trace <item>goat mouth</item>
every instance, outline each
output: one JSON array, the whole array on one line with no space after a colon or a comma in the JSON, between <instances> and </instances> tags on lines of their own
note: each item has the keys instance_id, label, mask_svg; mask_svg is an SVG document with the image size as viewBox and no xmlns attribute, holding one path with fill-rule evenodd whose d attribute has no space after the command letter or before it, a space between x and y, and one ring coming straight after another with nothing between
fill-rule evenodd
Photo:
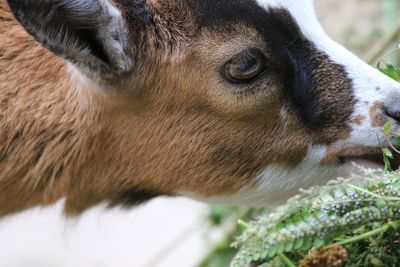
<instances>
[{"instance_id":1,"label":"goat mouth","mask_svg":"<svg viewBox=\"0 0 400 267\"><path fill-rule=\"evenodd\" d=\"M340 157L341 165L348 164L353 164L364 167L368 168L372 168L376 169L383 168L384 166L383 156L378 154L373 154L375 155L370 155L350 156L342 156Z\"/></svg>"},{"instance_id":2,"label":"goat mouth","mask_svg":"<svg viewBox=\"0 0 400 267\"><path fill-rule=\"evenodd\" d=\"M383 153L375 153L377 154L372 154L345 156L340 156L340 161L341 165L348 164L356 164L356 165L368 168L378 169L382 169L385 167ZM400 156L395 154L393 159L389 159L390 165L392 170L395 170L399 169L400 165Z\"/></svg>"}]
</instances>

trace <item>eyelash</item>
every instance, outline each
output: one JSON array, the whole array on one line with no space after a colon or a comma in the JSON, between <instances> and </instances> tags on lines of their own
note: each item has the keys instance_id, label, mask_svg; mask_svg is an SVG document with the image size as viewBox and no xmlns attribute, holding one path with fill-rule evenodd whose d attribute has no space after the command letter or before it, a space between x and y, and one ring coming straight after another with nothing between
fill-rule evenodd
<instances>
[{"instance_id":1,"label":"eyelash","mask_svg":"<svg viewBox=\"0 0 400 267\"><path fill-rule=\"evenodd\" d=\"M222 73L225 79L232 83L237 84L245 84L250 83L260 77L261 74L265 71L266 63L265 55L262 52L262 51L256 48L250 48L232 57L228 62L226 62L222 69ZM242 75L243 73L243 77L237 77ZM245 73L247 69L249 72ZM246 66L247 63L251 63Z\"/></svg>"}]
</instances>

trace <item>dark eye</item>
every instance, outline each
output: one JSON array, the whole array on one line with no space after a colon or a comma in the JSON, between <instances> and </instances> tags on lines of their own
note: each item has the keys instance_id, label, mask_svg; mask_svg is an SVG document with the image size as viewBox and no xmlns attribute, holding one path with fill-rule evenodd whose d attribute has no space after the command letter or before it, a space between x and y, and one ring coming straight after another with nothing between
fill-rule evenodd
<instances>
[{"instance_id":1,"label":"dark eye","mask_svg":"<svg viewBox=\"0 0 400 267\"><path fill-rule=\"evenodd\" d=\"M256 78L264 69L264 57L263 53L259 50L254 48L251 48L237 55L227 62L224 70L226 79L234 83L244 83L249 82Z\"/></svg>"}]
</instances>

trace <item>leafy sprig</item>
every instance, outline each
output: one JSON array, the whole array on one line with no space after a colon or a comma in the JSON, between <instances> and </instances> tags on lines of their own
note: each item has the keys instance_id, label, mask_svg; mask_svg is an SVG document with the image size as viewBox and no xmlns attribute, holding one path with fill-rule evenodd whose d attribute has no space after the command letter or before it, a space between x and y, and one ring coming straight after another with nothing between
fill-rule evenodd
<instances>
[{"instance_id":1,"label":"leafy sprig","mask_svg":"<svg viewBox=\"0 0 400 267\"><path fill-rule=\"evenodd\" d=\"M312 188L286 205L281 207L275 212L265 216L249 224L248 228L235 242L235 247L240 248L238 253L232 263L232 267L241 267L251 263L265 262L283 253L295 251L307 251L314 247L328 246L344 232L354 230L367 223L382 222L383 226L358 238L366 238L371 235L377 234L387 230L397 224L395 222L400 219L400 173L385 173L379 175L379 180L375 179L376 174L372 172L366 175L362 183L355 178L348 180L339 180L332 184L326 186ZM356 241L356 236L354 240L341 240L339 244Z\"/></svg>"}]
</instances>

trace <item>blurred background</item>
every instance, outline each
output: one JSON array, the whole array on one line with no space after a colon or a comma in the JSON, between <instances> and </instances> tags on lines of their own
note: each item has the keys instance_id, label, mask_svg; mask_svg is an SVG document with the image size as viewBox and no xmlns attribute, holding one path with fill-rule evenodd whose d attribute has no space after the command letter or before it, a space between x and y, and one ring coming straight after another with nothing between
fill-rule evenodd
<instances>
[{"instance_id":1,"label":"blurred background","mask_svg":"<svg viewBox=\"0 0 400 267\"><path fill-rule=\"evenodd\" d=\"M333 39L344 45L363 59L372 63L376 63L381 56L397 47L399 39L400 11L400 0L349 0L345 1L331 0L314 0L319 18L325 29ZM391 56L391 60L398 60L400 52Z\"/></svg>"},{"instance_id":2,"label":"blurred background","mask_svg":"<svg viewBox=\"0 0 400 267\"><path fill-rule=\"evenodd\" d=\"M185 199L174 199L160 198L133 210L127 211L112 210L107 212L101 207L91 210L78 219L64 219L61 215L62 203L50 208L33 210L4 219L0 223L0 266L9 267L197 267L226 267L232 252L229 248L230 236L238 231L236 224L238 218L254 216L258 211L254 211L216 206L211 206ZM380 61L396 64L400 53L392 53L388 56L380 58L396 48L400 41L399 35L400 15L400 0L315 0L319 17L326 30L334 39L343 44L362 58L375 65Z\"/></svg>"}]
</instances>

